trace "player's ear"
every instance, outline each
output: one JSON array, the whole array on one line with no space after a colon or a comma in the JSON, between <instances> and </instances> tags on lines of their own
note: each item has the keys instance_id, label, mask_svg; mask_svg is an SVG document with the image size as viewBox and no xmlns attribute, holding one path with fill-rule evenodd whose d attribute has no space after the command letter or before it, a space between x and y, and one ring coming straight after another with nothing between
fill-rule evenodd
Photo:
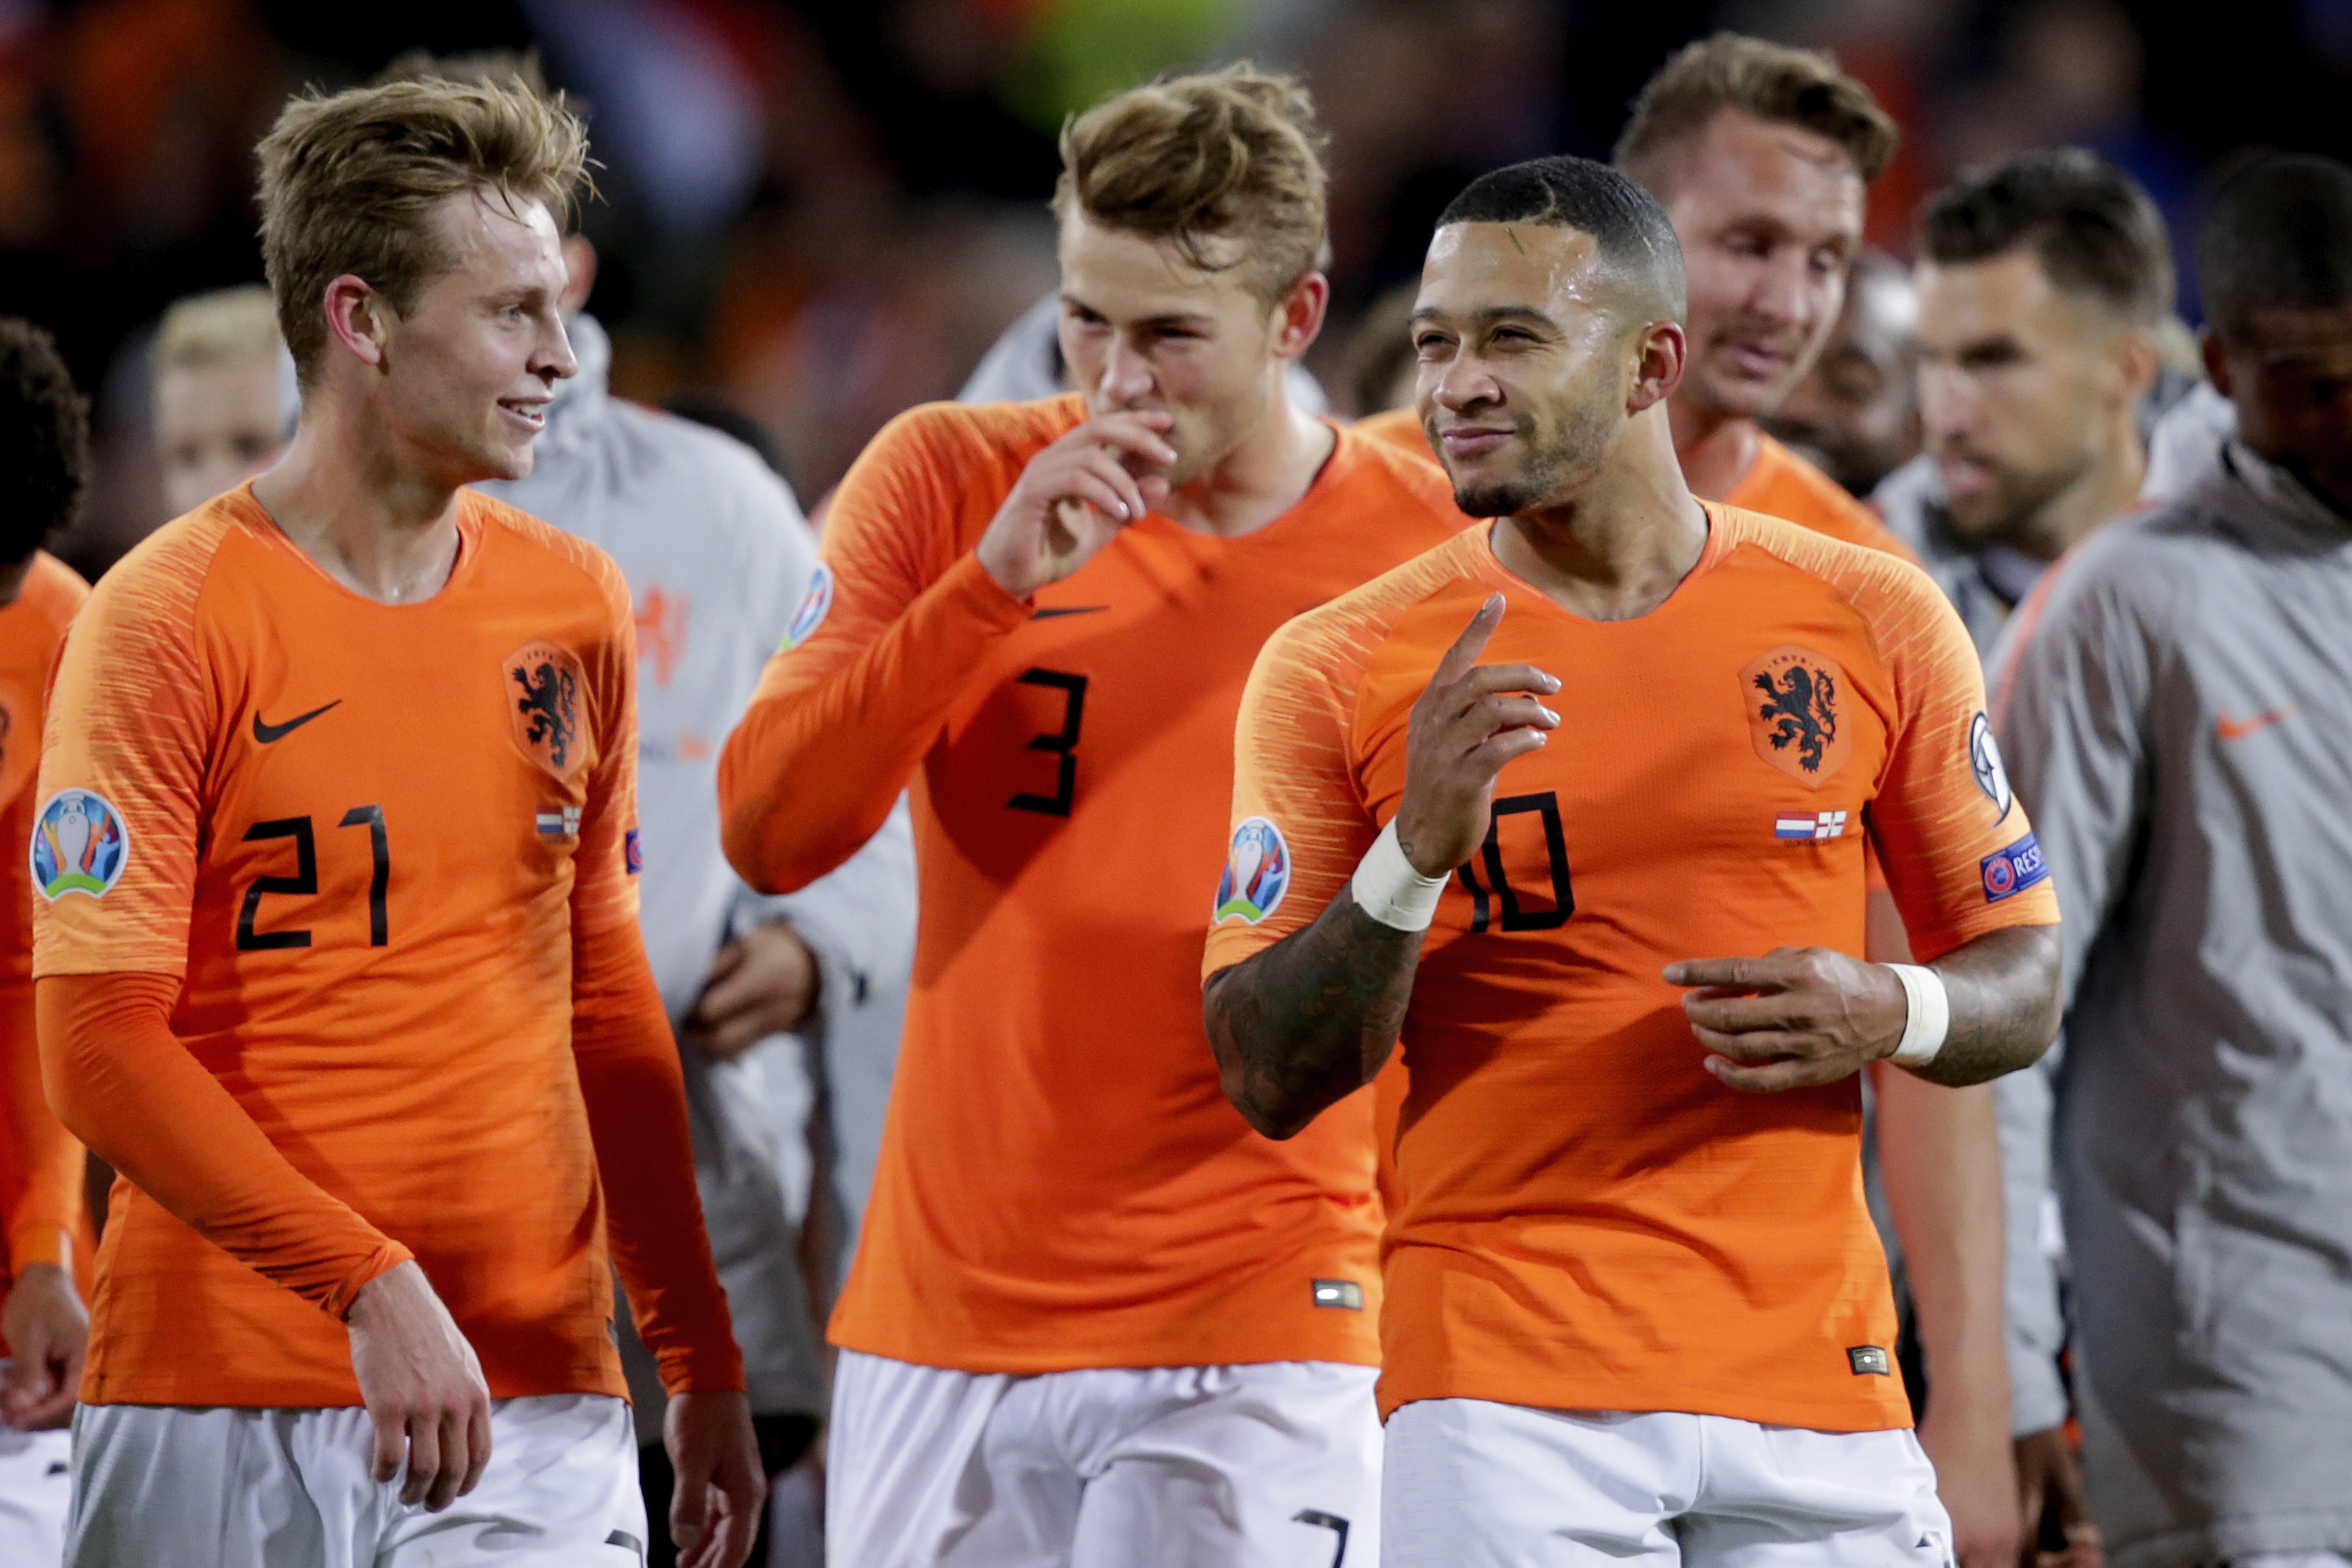
<instances>
[{"instance_id":1,"label":"player's ear","mask_svg":"<svg viewBox=\"0 0 2352 1568\"><path fill-rule=\"evenodd\" d=\"M1669 397L1681 378L1686 359L1687 340L1684 327L1669 319L1646 322L1630 339L1631 379L1626 405L1628 414L1640 413Z\"/></svg>"},{"instance_id":2,"label":"player's ear","mask_svg":"<svg viewBox=\"0 0 2352 1568\"><path fill-rule=\"evenodd\" d=\"M386 301L371 285L355 275L346 274L335 277L326 287L323 303L331 341L367 365L380 367L383 364L391 314Z\"/></svg>"},{"instance_id":3,"label":"player's ear","mask_svg":"<svg viewBox=\"0 0 2352 1568\"><path fill-rule=\"evenodd\" d=\"M1276 357L1293 361L1304 353L1319 334L1328 308L1330 289L1328 278L1320 271L1309 271L1288 287L1276 308L1273 350Z\"/></svg>"},{"instance_id":4,"label":"player's ear","mask_svg":"<svg viewBox=\"0 0 2352 1568\"><path fill-rule=\"evenodd\" d=\"M2155 334L2145 328L2132 327L2117 334L2110 353L2118 383L2121 402L2134 409L2155 384L2161 364L2160 351Z\"/></svg>"}]
</instances>

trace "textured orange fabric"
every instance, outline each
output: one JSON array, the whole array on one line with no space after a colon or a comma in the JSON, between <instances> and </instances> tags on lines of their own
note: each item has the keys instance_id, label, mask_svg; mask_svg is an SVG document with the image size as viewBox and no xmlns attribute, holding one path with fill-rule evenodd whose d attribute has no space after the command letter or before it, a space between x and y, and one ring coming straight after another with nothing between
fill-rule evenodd
<instances>
[{"instance_id":1,"label":"textured orange fabric","mask_svg":"<svg viewBox=\"0 0 2352 1568\"><path fill-rule=\"evenodd\" d=\"M1439 475L1340 432L1332 455L1298 507L1247 538L1219 540L1152 515L1128 528L1087 567L1024 604L999 590L971 553L1029 458L1084 417L1080 400L917 410L886 428L843 481L824 538L827 576L726 752L720 787L730 854L755 885L794 887L846 855L914 780L921 908L914 986L872 1201L832 1334L842 1346L923 1364L1003 1372L1311 1359L1369 1363L1376 1358L1376 1228L1369 1094L1287 1144L1255 1135L1224 1100L1202 1025L1195 961L1230 800L1233 722L1255 651L1282 622L1445 538L1459 525ZM1316 1304L1315 1279L1357 1282L1364 1311Z\"/></svg>"},{"instance_id":2,"label":"textured orange fabric","mask_svg":"<svg viewBox=\"0 0 2352 1568\"><path fill-rule=\"evenodd\" d=\"M1849 494L1826 474L1771 435L1759 432L1757 452L1746 473L1723 500L1724 505L1790 521L1832 538L1874 549L1916 562L1916 557L1867 506Z\"/></svg>"},{"instance_id":3,"label":"textured orange fabric","mask_svg":"<svg viewBox=\"0 0 2352 1568\"><path fill-rule=\"evenodd\" d=\"M43 551L34 556L16 600L0 610L0 1299L17 1268L37 1262L71 1267L89 1287L90 1229L82 1194L83 1150L50 1113L40 1081L32 972L31 894L27 860L16 848L28 842L37 801L36 791L47 681L68 627L90 591L79 575Z\"/></svg>"},{"instance_id":4,"label":"textured orange fabric","mask_svg":"<svg viewBox=\"0 0 2352 1568\"><path fill-rule=\"evenodd\" d=\"M470 492L459 500L460 558L431 600L392 607L348 591L315 567L240 487L163 528L106 577L68 638L51 695L35 865L70 863L36 905L44 1069L67 1123L122 1171L100 1255L85 1401L315 1407L359 1403L340 1313L368 1278L413 1252L478 1354L493 1396L625 1390L612 1343L607 1239L672 1386L740 1389L741 1371L699 1218L677 1062L635 928L634 626L625 586L600 551Z\"/></svg>"},{"instance_id":5,"label":"textured orange fabric","mask_svg":"<svg viewBox=\"0 0 2352 1568\"><path fill-rule=\"evenodd\" d=\"M1814 944L1862 953L1864 831L1874 837L1923 962L1995 928L2056 919L2047 882L1990 900L1981 862L2030 831L1976 782L1969 737L1984 700L1974 649L1929 580L1913 567L1760 516L1709 506L1710 537L1696 569L1656 611L1626 622L1574 617L1500 566L1482 526L1282 630L1257 662L1238 724L1235 885L1255 887L1261 919L1230 915L1212 928L1203 967L1212 974L1309 925L1344 883L1401 800L1408 714L1442 656L1492 591L1508 602L1483 663L1529 662L1560 674L1562 726L1547 747L1505 768L1486 847L1450 882L1424 949L1402 1040L1408 1088L1395 1151L1404 1198L1386 1234L1383 1406L1456 1396L1548 1407L1693 1411L1838 1431L1904 1426L1909 1415L1898 1381L1850 1369L1849 1347L1895 1344L1885 1260L1861 1196L1858 1082L1757 1098L1714 1081L1661 968L1669 962ZM1782 839L1778 820L1842 813L1834 836ZM1264 830L1238 831L1254 817L1280 831L1287 884L1273 888Z\"/></svg>"},{"instance_id":6,"label":"textured orange fabric","mask_svg":"<svg viewBox=\"0 0 2352 1568\"><path fill-rule=\"evenodd\" d=\"M1370 414L1358 421L1352 428L1362 436L1389 445L1402 453L1426 462L1436 463L1437 459L1427 441L1418 410L1411 405Z\"/></svg>"}]
</instances>

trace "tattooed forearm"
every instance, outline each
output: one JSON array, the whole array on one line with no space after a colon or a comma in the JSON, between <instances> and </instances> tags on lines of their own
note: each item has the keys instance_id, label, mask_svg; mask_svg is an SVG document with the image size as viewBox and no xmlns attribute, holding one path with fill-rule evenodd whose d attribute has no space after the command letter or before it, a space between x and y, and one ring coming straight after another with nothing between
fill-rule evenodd
<instances>
[{"instance_id":1,"label":"tattooed forearm","mask_svg":"<svg viewBox=\"0 0 2352 1568\"><path fill-rule=\"evenodd\" d=\"M1943 1048L1916 1075L1930 1082L1955 1087L1982 1082L2032 1064L2048 1048L2060 1028L2060 928L2053 926L2010 927L1983 936L1939 959L1934 967L1950 998L1951 1024Z\"/></svg>"},{"instance_id":2,"label":"tattooed forearm","mask_svg":"<svg viewBox=\"0 0 2352 1568\"><path fill-rule=\"evenodd\" d=\"M1383 1064L1401 1030L1424 934L1401 932L1363 914L1345 888L1312 925L1234 967L1210 977L1203 997L1204 1019L1225 1093L1255 1129L1277 1140L1297 1134L1325 1108L1370 1081Z\"/></svg>"}]
</instances>

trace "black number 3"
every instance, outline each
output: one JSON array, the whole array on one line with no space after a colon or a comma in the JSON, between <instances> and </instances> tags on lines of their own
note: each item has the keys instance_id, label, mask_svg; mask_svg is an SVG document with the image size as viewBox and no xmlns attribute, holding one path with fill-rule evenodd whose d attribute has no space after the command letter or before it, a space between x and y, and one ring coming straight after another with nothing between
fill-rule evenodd
<instances>
[{"instance_id":1,"label":"black number 3","mask_svg":"<svg viewBox=\"0 0 2352 1568\"><path fill-rule=\"evenodd\" d=\"M293 838L296 850L295 875L258 875L244 897L237 920L236 946L240 951L307 948L313 944L310 929L257 932L255 928L261 900L266 894L315 896L319 891L316 842L312 819L306 815L256 823L242 837L248 843L280 838ZM386 829L381 805L352 807L337 824L343 828L368 827L373 865L369 898L372 946L388 946L388 887L391 869Z\"/></svg>"},{"instance_id":2,"label":"black number 3","mask_svg":"<svg viewBox=\"0 0 2352 1568\"><path fill-rule=\"evenodd\" d=\"M1488 930L1490 915L1489 893L1473 872L1473 863L1483 862L1488 879L1502 905L1501 932L1555 929L1565 924L1575 909L1571 879L1565 846L1563 824L1554 792L1497 799L1494 803L1488 831L1475 862L1464 863L1458 874L1473 901L1472 934ZM1499 827L1505 816L1532 811L1540 815L1551 884L1552 909L1527 909L1506 877L1499 841Z\"/></svg>"},{"instance_id":3,"label":"black number 3","mask_svg":"<svg viewBox=\"0 0 2352 1568\"><path fill-rule=\"evenodd\" d=\"M1066 695L1066 709L1061 730L1039 734L1028 741L1025 748L1056 755L1058 764L1056 790L1051 797L1025 792L1014 794L1006 804L1011 808L1066 818L1070 815L1074 800L1076 762L1075 750L1079 739L1088 680L1087 676L1034 667L1016 678L1020 683L1061 690Z\"/></svg>"}]
</instances>

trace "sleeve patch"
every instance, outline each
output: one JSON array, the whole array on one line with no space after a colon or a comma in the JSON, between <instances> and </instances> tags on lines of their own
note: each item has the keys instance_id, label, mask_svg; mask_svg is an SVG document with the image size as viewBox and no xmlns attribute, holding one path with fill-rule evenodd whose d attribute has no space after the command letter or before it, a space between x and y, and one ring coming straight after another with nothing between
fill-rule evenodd
<instances>
[{"instance_id":1,"label":"sleeve patch","mask_svg":"<svg viewBox=\"0 0 2352 1568\"><path fill-rule=\"evenodd\" d=\"M638 875L643 870L645 862L639 831L635 828L629 828L625 834L625 862L626 874Z\"/></svg>"},{"instance_id":2,"label":"sleeve patch","mask_svg":"<svg viewBox=\"0 0 2352 1568\"><path fill-rule=\"evenodd\" d=\"M100 899L117 884L128 862L129 837L121 812L102 796L86 789L68 788L52 796L38 811L28 851L33 884L52 903L73 892Z\"/></svg>"},{"instance_id":3,"label":"sleeve patch","mask_svg":"<svg viewBox=\"0 0 2352 1568\"><path fill-rule=\"evenodd\" d=\"M2030 831L2014 843L1980 862L1983 886L1988 903L1999 903L2048 878L2049 869L2034 834Z\"/></svg>"},{"instance_id":4,"label":"sleeve patch","mask_svg":"<svg viewBox=\"0 0 2352 1568\"><path fill-rule=\"evenodd\" d=\"M820 562L812 578L808 591L787 629L779 651L787 652L806 641L822 625L833 605L835 594L835 580L829 566Z\"/></svg>"},{"instance_id":5,"label":"sleeve patch","mask_svg":"<svg viewBox=\"0 0 2352 1568\"><path fill-rule=\"evenodd\" d=\"M1281 830L1267 818L1253 815L1236 826L1216 895L1213 919L1221 924L1235 918L1255 925L1272 915L1281 904L1291 880L1292 857Z\"/></svg>"},{"instance_id":6,"label":"sleeve patch","mask_svg":"<svg viewBox=\"0 0 2352 1568\"><path fill-rule=\"evenodd\" d=\"M1969 737L1969 758L1975 781L1995 808L1996 824L2008 817L2014 797L1988 716L1979 710L1971 720Z\"/></svg>"}]
</instances>

